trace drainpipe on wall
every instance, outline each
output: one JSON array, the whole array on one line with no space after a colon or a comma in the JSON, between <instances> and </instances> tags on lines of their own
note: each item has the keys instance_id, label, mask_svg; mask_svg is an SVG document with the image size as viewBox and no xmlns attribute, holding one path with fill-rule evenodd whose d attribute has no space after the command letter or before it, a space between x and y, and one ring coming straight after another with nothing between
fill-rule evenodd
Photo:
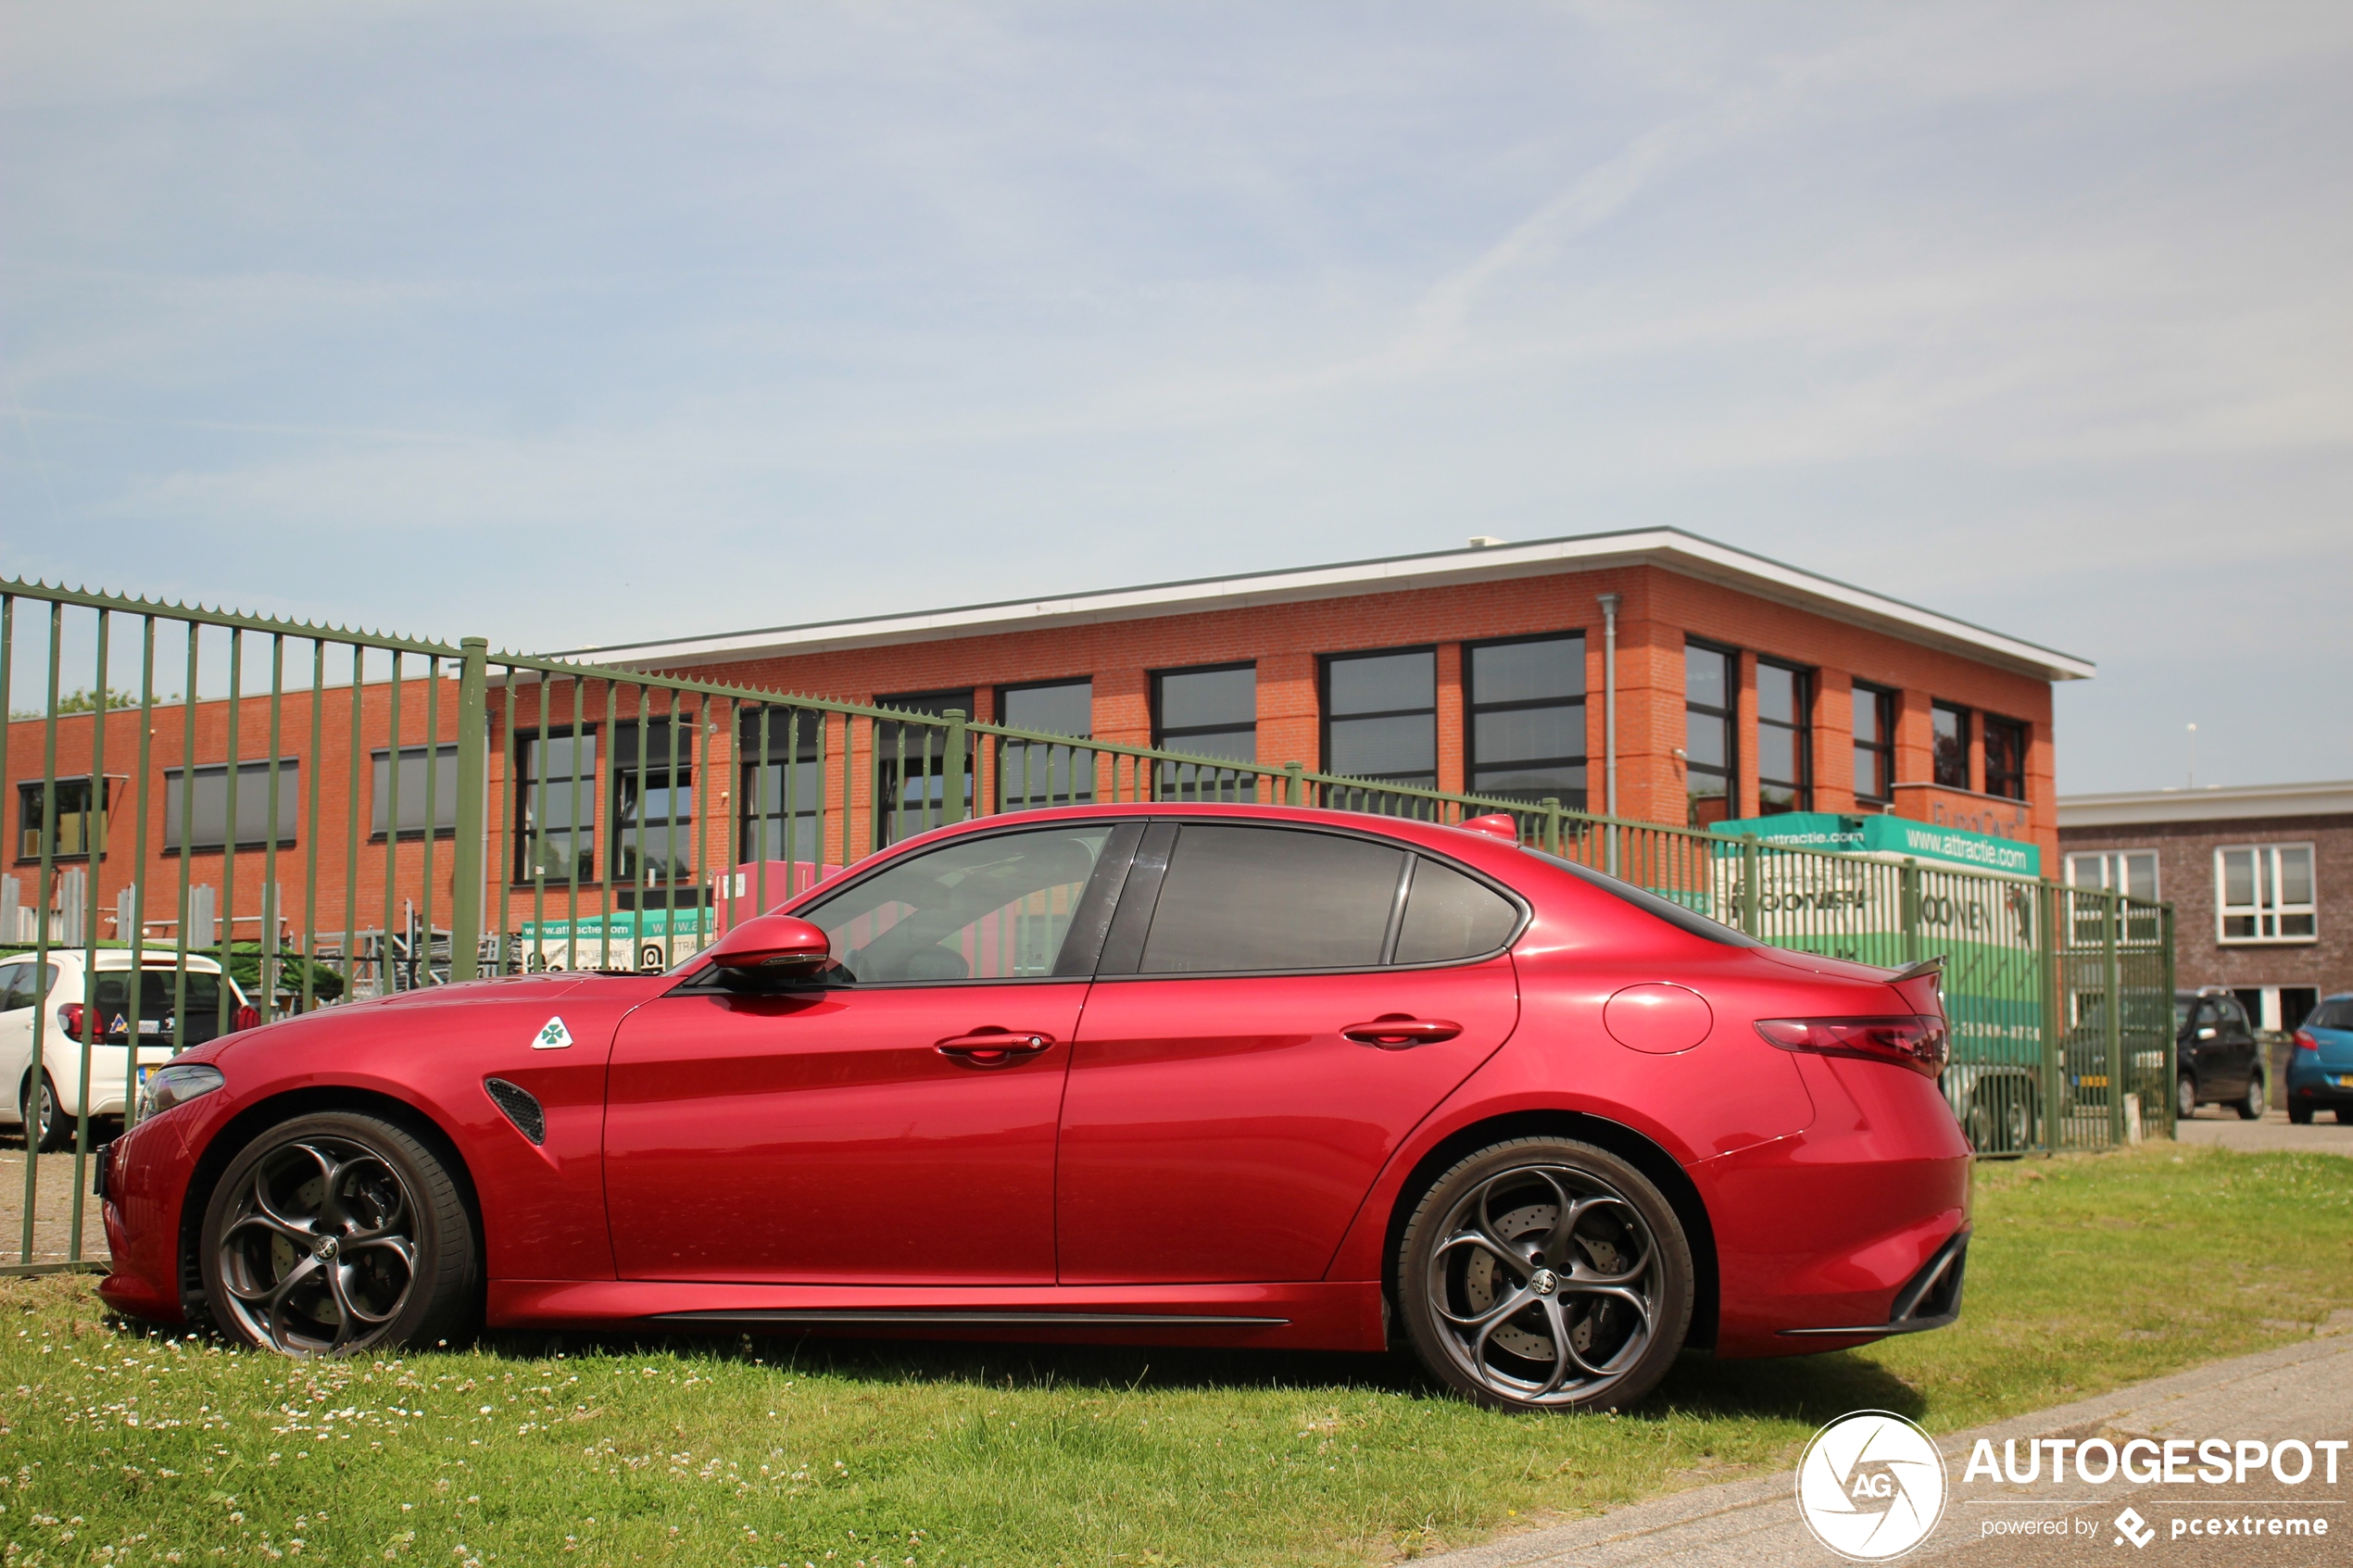
<instances>
[{"instance_id":1,"label":"drainpipe on wall","mask_svg":"<svg viewBox=\"0 0 2353 1568\"><path fill-rule=\"evenodd\" d=\"M1605 814L1614 821L1618 817L1616 655L1618 595L1613 593L1598 596L1604 618L1604 783ZM1618 868L1618 830L1613 824L1606 836L1608 860L1606 870L1616 875Z\"/></svg>"}]
</instances>

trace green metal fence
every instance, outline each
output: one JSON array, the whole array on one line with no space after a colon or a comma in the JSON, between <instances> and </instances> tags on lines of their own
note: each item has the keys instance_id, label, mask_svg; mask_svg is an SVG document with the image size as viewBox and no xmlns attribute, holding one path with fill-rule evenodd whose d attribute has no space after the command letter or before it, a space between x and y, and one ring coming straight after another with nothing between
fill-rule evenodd
<instances>
[{"instance_id":1,"label":"green metal fence","mask_svg":"<svg viewBox=\"0 0 2353 1568\"><path fill-rule=\"evenodd\" d=\"M1542 800L1469 795L976 722L964 713L905 711L443 642L0 580L0 688L12 706L0 743L11 852L0 896L0 1089L57 1098L57 1153L25 1164L9 1273L94 1266L87 1224L88 1160L111 1121L135 1121L142 1071L237 1023L241 1004L265 1018L499 972L666 967L733 924L893 841L964 819L1087 801L1248 802L1320 807L1444 823L1506 814L1525 844L1625 878L1780 946L1888 965L1942 954L1957 1049L1946 1089L1978 1148L1991 1154L2108 1147L2131 1135L2133 1117L2168 1133L2172 1101L2171 909L2110 895L1894 857L1795 847L1714 832L1606 819Z\"/></svg>"}]
</instances>

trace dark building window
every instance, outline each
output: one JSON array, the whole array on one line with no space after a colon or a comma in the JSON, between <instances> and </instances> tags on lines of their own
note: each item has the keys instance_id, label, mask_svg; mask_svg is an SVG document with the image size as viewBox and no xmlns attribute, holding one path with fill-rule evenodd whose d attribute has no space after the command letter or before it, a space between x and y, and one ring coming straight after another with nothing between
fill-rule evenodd
<instances>
[{"instance_id":1,"label":"dark building window","mask_svg":"<svg viewBox=\"0 0 2353 1568\"><path fill-rule=\"evenodd\" d=\"M784 708L761 707L739 712L737 747L742 862L789 861L816 865L821 861L826 778L822 714ZM769 884L756 884L752 891L765 892L773 901L790 890Z\"/></svg>"},{"instance_id":2,"label":"dark building window","mask_svg":"<svg viewBox=\"0 0 2353 1568\"><path fill-rule=\"evenodd\" d=\"M86 859L94 841L93 789L88 775L55 780L56 794L53 859ZM50 809L41 782L19 784L19 828L18 859L38 861L43 851L44 819ZM105 794L111 798L111 781Z\"/></svg>"},{"instance_id":3,"label":"dark building window","mask_svg":"<svg viewBox=\"0 0 2353 1568\"><path fill-rule=\"evenodd\" d=\"M434 835L454 835L457 811L458 746L453 742L434 747L421 746L401 747L397 781L398 835L405 839L422 838L426 831L429 807ZM379 748L371 754L371 835L378 840L386 836L388 816L394 806L391 752Z\"/></svg>"},{"instance_id":4,"label":"dark building window","mask_svg":"<svg viewBox=\"0 0 2353 1568\"><path fill-rule=\"evenodd\" d=\"M873 729L879 810L878 844L892 843L938 825L944 818L948 762L945 727L877 721ZM973 688L879 696L875 706L940 717L953 709L970 717L975 709ZM970 735L967 732L963 771L963 807L968 817L972 803L973 771Z\"/></svg>"},{"instance_id":5,"label":"dark building window","mask_svg":"<svg viewBox=\"0 0 2353 1568\"><path fill-rule=\"evenodd\" d=\"M1857 684L1853 688L1854 791L1858 800L1882 804L1891 801L1894 783L1894 693Z\"/></svg>"},{"instance_id":6,"label":"dark building window","mask_svg":"<svg viewBox=\"0 0 2353 1568\"><path fill-rule=\"evenodd\" d=\"M1585 684L1585 640L1581 633L1474 645L1466 647L1467 785L1469 793L1531 801L1553 797L1573 809L1587 806Z\"/></svg>"},{"instance_id":7,"label":"dark building window","mask_svg":"<svg viewBox=\"0 0 2353 1568\"><path fill-rule=\"evenodd\" d=\"M1933 782L1939 786L1967 790L1969 786L1969 716L1967 710L1939 702L1931 707L1933 761Z\"/></svg>"},{"instance_id":8,"label":"dark building window","mask_svg":"<svg viewBox=\"0 0 2353 1568\"><path fill-rule=\"evenodd\" d=\"M567 730L523 737L517 740L519 818L514 878L517 884L593 882L596 876L595 825L598 785L596 731L585 727L577 739Z\"/></svg>"},{"instance_id":9,"label":"dark building window","mask_svg":"<svg viewBox=\"0 0 2353 1568\"><path fill-rule=\"evenodd\" d=\"M2026 777L2027 727L2021 722L1987 716L1983 721L1984 772L1984 794L2020 800L2026 799Z\"/></svg>"},{"instance_id":10,"label":"dark building window","mask_svg":"<svg viewBox=\"0 0 2353 1568\"><path fill-rule=\"evenodd\" d=\"M1097 754L1090 748L1007 740L1000 746L997 776L1000 809L1011 810L1093 801ZM1078 680L1000 688L997 702L998 721L1009 728L1083 739L1091 736L1091 681Z\"/></svg>"},{"instance_id":11,"label":"dark building window","mask_svg":"<svg viewBox=\"0 0 2353 1568\"><path fill-rule=\"evenodd\" d=\"M1255 665L1239 664L1156 672L1152 678L1152 735L1154 746L1202 756L1250 761L1255 759ZM1190 765L1164 763L1159 766L1157 790L1162 798L1211 798L1228 793L1233 775Z\"/></svg>"},{"instance_id":12,"label":"dark building window","mask_svg":"<svg viewBox=\"0 0 2353 1568\"><path fill-rule=\"evenodd\" d=\"M182 802L189 771L174 767L165 771L165 850L225 848L228 838L228 769L222 764L198 765L193 771L193 802ZM235 843L238 848L264 848L272 837L269 819L271 763L263 759L238 764ZM299 764L296 759L284 758L278 764L278 809L274 838L280 847L295 844L297 815Z\"/></svg>"},{"instance_id":13,"label":"dark building window","mask_svg":"<svg viewBox=\"0 0 2353 1568\"><path fill-rule=\"evenodd\" d=\"M694 746L698 724L692 714L680 714L675 721L666 716L615 725L610 754L612 804L608 855L614 880L645 889L694 889L696 849Z\"/></svg>"},{"instance_id":14,"label":"dark building window","mask_svg":"<svg viewBox=\"0 0 2353 1568\"><path fill-rule=\"evenodd\" d=\"M1704 826L1737 816L1735 747L1736 656L1730 651L1686 642L1686 781L1689 824Z\"/></svg>"},{"instance_id":15,"label":"dark building window","mask_svg":"<svg viewBox=\"0 0 2353 1568\"><path fill-rule=\"evenodd\" d=\"M1327 772L1428 787L1436 787L1435 653L1426 650L1328 656L1324 661L1325 711L1323 752Z\"/></svg>"},{"instance_id":16,"label":"dark building window","mask_svg":"<svg viewBox=\"0 0 2353 1568\"><path fill-rule=\"evenodd\" d=\"M1811 810L1810 758L1811 677L1807 671L1761 661L1756 665L1756 707L1760 814Z\"/></svg>"}]
</instances>

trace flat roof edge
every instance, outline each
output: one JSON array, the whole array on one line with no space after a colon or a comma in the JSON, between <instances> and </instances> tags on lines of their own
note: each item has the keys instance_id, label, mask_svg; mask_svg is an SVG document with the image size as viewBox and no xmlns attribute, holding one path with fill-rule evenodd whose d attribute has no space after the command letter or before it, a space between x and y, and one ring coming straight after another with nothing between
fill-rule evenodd
<instances>
[{"instance_id":1,"label":"flat roof edge","mask_svg":"<svg viewBox=\"0 0 2353 1568\"><path fill-rule=\"evenodd\" d=\"M1097 622L1212 612L1282 603L1647 563L1737 588L2052 681L2092 678L2097 668L2090 661L1676 529L1640 529L1021 599L561 651L557 656L634 669L731 662Z\"/></svg>"},{"instance_id":2,"label":"flat roof edge","mask_svg":"<svg viewBox=\"0 0 2353 1568\"><path fill-rule=\"evenodd\" d=\"M2284 784L2109 793L2060 797L2057 802L2059 830L2204 822L2353 815L2353 780L2310 782Z\"/></svg>"}]
</instances>

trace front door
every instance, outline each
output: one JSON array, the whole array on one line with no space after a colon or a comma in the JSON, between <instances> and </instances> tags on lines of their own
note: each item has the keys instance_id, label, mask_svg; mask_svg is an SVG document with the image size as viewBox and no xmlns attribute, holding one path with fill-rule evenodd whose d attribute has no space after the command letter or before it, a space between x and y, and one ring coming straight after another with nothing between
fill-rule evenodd
<instances>
[{"instance_id":1,"label":"front door","mask_svg":"<svg viewBox=\"0 0 2353 1568\"><path fill-rule=\"evenodd\" d=\"M1506 1039L1518 1014L1513 964L1502 949L1521 921L1516 904L1454 867L1369 835L1227 823L1155 823L1137 856L1087 1009L1064 1099L1057 1205L1060 1280L1066 1285L1302 1281L1320 1278L1375 1177L1409 1131Z\"/></svg>"},{"instance_id":2,"label":"front door","mask_svg":"<svg viewBox=\"0 0 2353 1568\"><path fill-rule=\"evenodd\" d=\"M1057 1110L1098 942L1086 939L1088 886L1115 831L1107 822L967 836L892 861L799 913L828 932L837 966L816 982L766 993L734 991L701 976L630 1014L615 1039L607 1115L608 1189L616 1256L622 1278L774 1283L1036 1285L1052 1280L1052 1174Z\"/></svg>"}]
</instances>

